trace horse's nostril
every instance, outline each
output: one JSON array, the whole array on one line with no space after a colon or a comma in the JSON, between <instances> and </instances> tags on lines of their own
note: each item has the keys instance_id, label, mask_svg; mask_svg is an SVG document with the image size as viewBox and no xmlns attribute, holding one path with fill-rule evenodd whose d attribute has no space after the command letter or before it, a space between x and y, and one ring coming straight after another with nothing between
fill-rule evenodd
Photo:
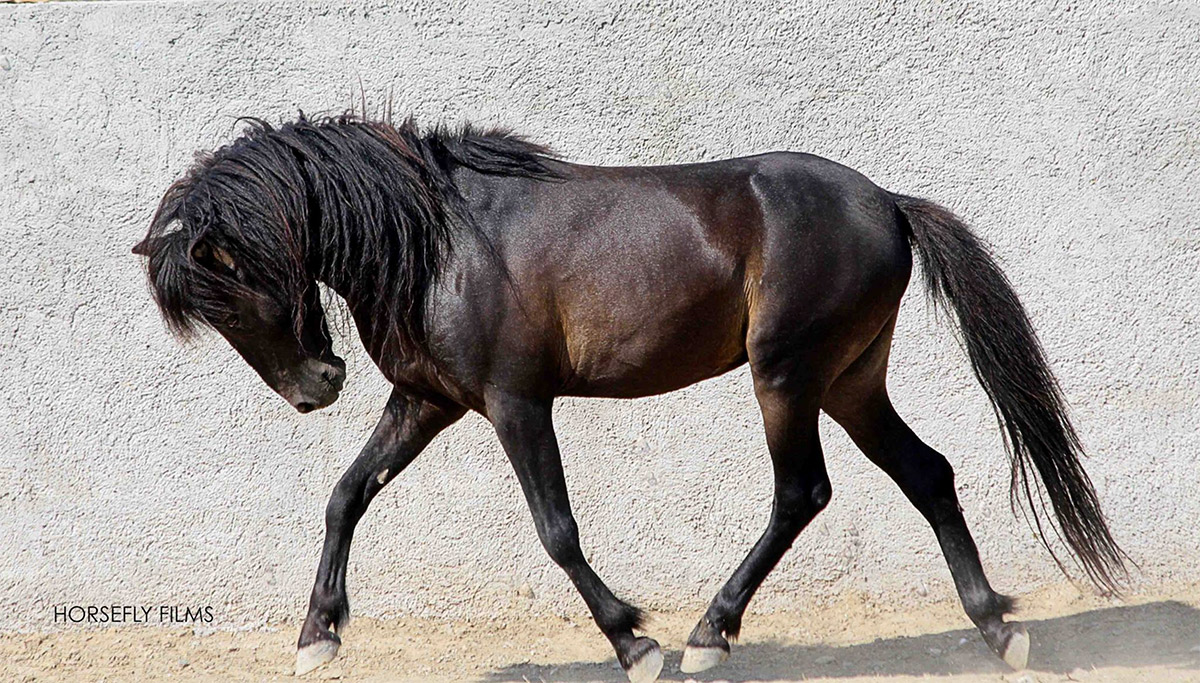
<instances>
[{"instance_id":1,"label":"horse's nostril","mask_svg":"<svg viewBox=\"0 0 1200 683\"><path fill-rule=\"evenodd\" d=\"M296 408L301 414L310 412L315 409L314 404L307 402L300 402L295 405Z\"/></svg>"}]
</instances>

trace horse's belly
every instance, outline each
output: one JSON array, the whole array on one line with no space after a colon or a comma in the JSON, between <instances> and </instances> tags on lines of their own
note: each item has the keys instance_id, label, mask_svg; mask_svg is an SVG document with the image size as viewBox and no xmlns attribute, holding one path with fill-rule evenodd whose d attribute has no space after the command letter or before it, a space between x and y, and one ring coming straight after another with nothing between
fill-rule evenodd
<instances>
[{"instance_id":1,"label":"horse's belly","mask_svg":"<svg viewBox=\"0 0 1200 683\"><path fill-rule=\"evenodd\" d=\"M615 302L565 330L570 375L567 380L566 394L605 397L634 397L658 394L681 388L728 371L745 362L745 305L739 287L732 291L686 297L670 302L649 300L640 305L633 301Z\"/></svg>"}]
</instances>

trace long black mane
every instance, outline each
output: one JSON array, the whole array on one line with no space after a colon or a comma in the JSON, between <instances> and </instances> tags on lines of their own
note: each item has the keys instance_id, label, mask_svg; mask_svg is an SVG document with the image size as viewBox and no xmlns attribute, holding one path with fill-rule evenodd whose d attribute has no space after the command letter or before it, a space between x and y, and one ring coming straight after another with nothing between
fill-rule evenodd
<instances>
[{"instance_id":1,"label":"long black mane","mask_svg":"<svg viewBox=\"0 0 1200 683\"><path fill-rule=\"evenodd\" d=\"M213 152L198 154L196 164L165 192L146 237L134 250L148 257L148 278L153 295L168 326L181 337L228 314L221 292L270 293L278 305L291 308L297 330L304 318L304 301L315 278L353 301L370 302L370 310L354 311L370 317L376 330L395 335L402 351L425 338L425 297L436 281L456 235L466 231L484 239L465 209L450 173L459 165L484 173L547 179L558 177L547 162L555 156L550 150L500 129L481 131L467 125L454 129L440 127L423 134L411 118L397 126L386 120L369 120L350 114L309 120L303 116L277 127L259 119L245 119L250 124L235 141ZM202 240L229 253L238 265L236 273L204 268L192 254Z\"/></svg>"}]
</instances>

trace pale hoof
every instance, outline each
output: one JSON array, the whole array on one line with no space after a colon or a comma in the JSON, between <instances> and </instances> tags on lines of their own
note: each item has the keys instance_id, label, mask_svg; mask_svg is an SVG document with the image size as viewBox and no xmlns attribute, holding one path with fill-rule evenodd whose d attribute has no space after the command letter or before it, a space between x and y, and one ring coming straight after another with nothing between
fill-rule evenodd
<instances>
[{"instance_id":1,"label":"pale hoof","mask_svg":"<svg viewBox=\"0 0 1200 683\"><path fill-rule=\"evenodd\" d=\"M729 656L729 652L719 647L698 647L689 645L685 648L680 667L680 672L685 674L698 673L709 669L725 661Z\"/></svg>"},{"instance_id":2,"label":"pale hoof","mask_svg":"<svg viewBox=\"0 0 1200 683\"><path fill-rule=\"evenodd\" d=\"M331 640L321 640L301 648L297 651L295 671L295 676L301 676L331 661L335 658L339 648L339 644Z\"/></svg>"},{"instance_id":3,"label":"pale hoof","mask_svg":"<svg viewBox=\"0 0 1200 683\"><path fill-rule=\"evenodd\" d=\"M1022 670L1026 668L1030 649L1030 639L1024 626L1017 624L1012 633L1005 648L1002 658L1007 664L1015 670Z\"/></svg>"},{"instance_id":4,"label":"pale hoof","mask_svg":"<svg viewBox=\"0 0 1200 683\"><path fill-rule=\"evenodd\" d=\"M656 645L653 649L649 650L626 671L630 683L654 683L658 678L663 667L663 657L660 648Z\"/></svg>"}]
</instances>

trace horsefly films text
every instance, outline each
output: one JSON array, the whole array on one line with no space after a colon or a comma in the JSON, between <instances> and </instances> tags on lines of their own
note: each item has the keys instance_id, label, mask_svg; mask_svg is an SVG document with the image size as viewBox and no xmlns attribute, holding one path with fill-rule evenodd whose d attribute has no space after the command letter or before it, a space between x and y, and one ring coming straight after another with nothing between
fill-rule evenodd
<instances>
[{"instance_id":1,"label":"horsefly films text","mask_svg":"<svg viewBox=\"0 0 1200 683\"><path fill-rule=\"evenodd\" d=\"M54 622L62 624L139 624L150 623L173 624L208 624L213 622L214 616L212 606L163 605L58 605L54 608Z\"/></svg>"}]
</instances>

